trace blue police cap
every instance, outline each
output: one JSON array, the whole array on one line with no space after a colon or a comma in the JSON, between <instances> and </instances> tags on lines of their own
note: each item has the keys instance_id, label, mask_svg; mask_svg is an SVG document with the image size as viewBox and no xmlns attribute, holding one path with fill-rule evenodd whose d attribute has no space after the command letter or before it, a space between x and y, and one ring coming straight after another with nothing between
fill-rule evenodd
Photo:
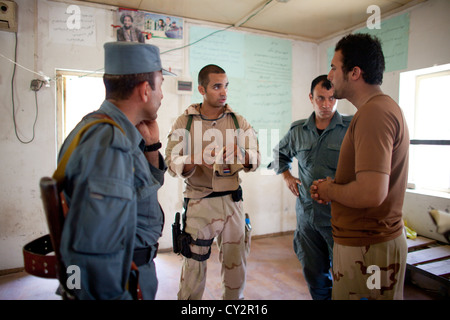
<instances>
[{"instance_id":1,"label":"blue police cap","mask_svg":"<svg viewBox=\"0 0 450 320\"><path fill-rule=\"evenodd\" d=\"M104 70L105 74L118 75L145 73L157 71L161 71L165 75L176 75L162 68L159 48L153 45L143 43L119 41L117 42L109 42L104 44L105 56L105 66Z\"/></svg>"}]
</instances>

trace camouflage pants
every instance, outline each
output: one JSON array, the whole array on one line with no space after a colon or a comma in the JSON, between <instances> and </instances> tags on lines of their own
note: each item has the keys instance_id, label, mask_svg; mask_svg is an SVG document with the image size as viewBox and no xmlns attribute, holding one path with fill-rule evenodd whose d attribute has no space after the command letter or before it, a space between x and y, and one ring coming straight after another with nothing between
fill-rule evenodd
<instances>
[{"instance_id":1,"label":"camouflage pants","mask_svg":"<svg viewBox=\"0 0 450 320\"><path fill-rule=\"evenodd\" d=\"M360 247L345 246L335 243L333 250L333 280L332 299L337 300L358 300L362 299L393 300L402 300L404 283L406 268L407 244L405 235L403 234L395 239L389 241L368 246Z\"/></svg>"},{"instance_id":2,"label":"camouflage pants","mask_svg":"<svg viewBox=\"0 0 450 320\"><path fill-rule=\"evenodd\" d=\"M243 299L243 292L246 279L246 262L250 247L250 236L245 229L245 220L242 201L234 202L230 195L220 197L197 199L190 199L186 213L186 225L185 230L194 240L201 239L206 240L216 238L219 251L219 259L222 264L221 272L222 280L222 296L224 300ZM200 261L183 257L183 261L178 298L182 300L198 300L202 298L206 282L207 261ZM191 252L203 255L208 252L209 247L191 245Z\"/></svg>"}]
</instances>

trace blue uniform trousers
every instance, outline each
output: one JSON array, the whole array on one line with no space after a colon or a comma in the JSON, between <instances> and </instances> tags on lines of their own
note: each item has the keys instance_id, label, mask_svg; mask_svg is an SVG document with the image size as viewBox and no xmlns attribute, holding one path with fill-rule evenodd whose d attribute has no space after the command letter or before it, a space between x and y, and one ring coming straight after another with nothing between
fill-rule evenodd
<instances>
[{"instance_id":1,"label":"blue uniform trousers","mask_svg":"<svg viewBox=\"0 0 450 320\"><path fill-rule=\"evenodd\" d=\"M303 273L311 295L314 300L327 300L331 299L332 285L331 267L333 248L333 242L331 226L317 226L304 219L299 219L297 230L295 231L293 243L295 251L302 265Z\"/></svg>"}]
</instances>

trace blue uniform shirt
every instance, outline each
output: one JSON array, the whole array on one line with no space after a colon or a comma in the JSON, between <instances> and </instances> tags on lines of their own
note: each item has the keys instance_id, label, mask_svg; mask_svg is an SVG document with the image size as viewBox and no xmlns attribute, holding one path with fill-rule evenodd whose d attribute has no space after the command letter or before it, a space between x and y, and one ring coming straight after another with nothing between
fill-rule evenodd
<instances>
[{"instance_id":1,"label":"blue uniform shirt","mask_svg":"<svg viewBox=\"0 0 450 320\"><path fill-rule=\"evenodd\" d=\"M66 166L64 190L70 210L65 221L61 242L61 254L65 266L75 265L80 268L81 282L81 290L76 290L77 297L81 299L131 299L130 293L126 290L134 249L142 248L150 246L155 247L161 235L164 221L163 213L158 203L157 192L164 182L163 178L166 168L163 158L159 154L160 168L156 168L149 164L142 150L145 143L140 133L122 112L110 102L104 101L98 112L109 116L125 130L125 135L117 128L108 124L98 124L89 129L83 136L78 146L72 154ZM65 141L61 149L60 159L78 130L92 119L80 121Z\"/></svg>"},{"instance_id":2,"label":"blue uniform shirt","mask_svg":"<svg viewBox=\"0 0 450 320\"><path fill-rule=\"evenodd\" d=\"M314 180L330 177L334 178L337 166L341 144L353 116L342 116L336 111L328 127L319 136L315 123L315 115L314 111L308 119L299 120L291 124L291 126L288 132L274 149L274 160L268 167L275 170L277 175L291 168L291 164L294 157L298 160L298 165L299 179L303 184L298 188L300 196L297 198L296 207L298 218L302 219L306 219L311 223L318 226L330 226L331 213L330 212L330 205L325 205L319 204L311 199L309 188Z\"/></svg>"}]
</instances>

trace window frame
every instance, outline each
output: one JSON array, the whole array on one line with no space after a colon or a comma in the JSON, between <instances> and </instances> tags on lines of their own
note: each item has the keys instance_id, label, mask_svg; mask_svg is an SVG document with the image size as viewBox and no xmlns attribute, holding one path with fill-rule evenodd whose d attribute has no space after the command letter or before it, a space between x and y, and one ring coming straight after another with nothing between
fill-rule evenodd
<instances>
[{"instance_id":1,"label":"window frame","mask_svg":"<svg viewBox=\"0 0 450 320\"><path fill-rule=\"evenodd\" d=\"M60 149L65 139L64 132L66 125L66 110L67 102L66 104L67 90L67 77L73 76L84 77L97 77L102 78L104 73L96 71L84 71L64 69L56 69L56 88L57 108L56 112L57 148L58 151Z\"/></svg>"},{"instance_id":2,"label":"window frame","mask_svg":"<svg viewBox=\"0 0 450 320\"><path fill-rule=\"evenodd\" d=\"M450 140L444 139L419 139L415 138L415 126L418 120L417 111L418 106L419 84L420 80L423 79L437 76L441 74L450 74L450 64L446 64L444 65L436 66L416 70L408 71L400 73L400 82L399 103L404 111L412 139L410 139L410 145L423 145L449 147L450 145ZM445 190L439 190L422 187L419 184L418 189L422 189L428 191L442 193L446 194L450 197L450 186ZM416 189L415 184L410 182L411 174L410 172L408 179L408 186L412 189ZM414 91L414 95L410 93Z\"/></svg>"}]
</instances>

